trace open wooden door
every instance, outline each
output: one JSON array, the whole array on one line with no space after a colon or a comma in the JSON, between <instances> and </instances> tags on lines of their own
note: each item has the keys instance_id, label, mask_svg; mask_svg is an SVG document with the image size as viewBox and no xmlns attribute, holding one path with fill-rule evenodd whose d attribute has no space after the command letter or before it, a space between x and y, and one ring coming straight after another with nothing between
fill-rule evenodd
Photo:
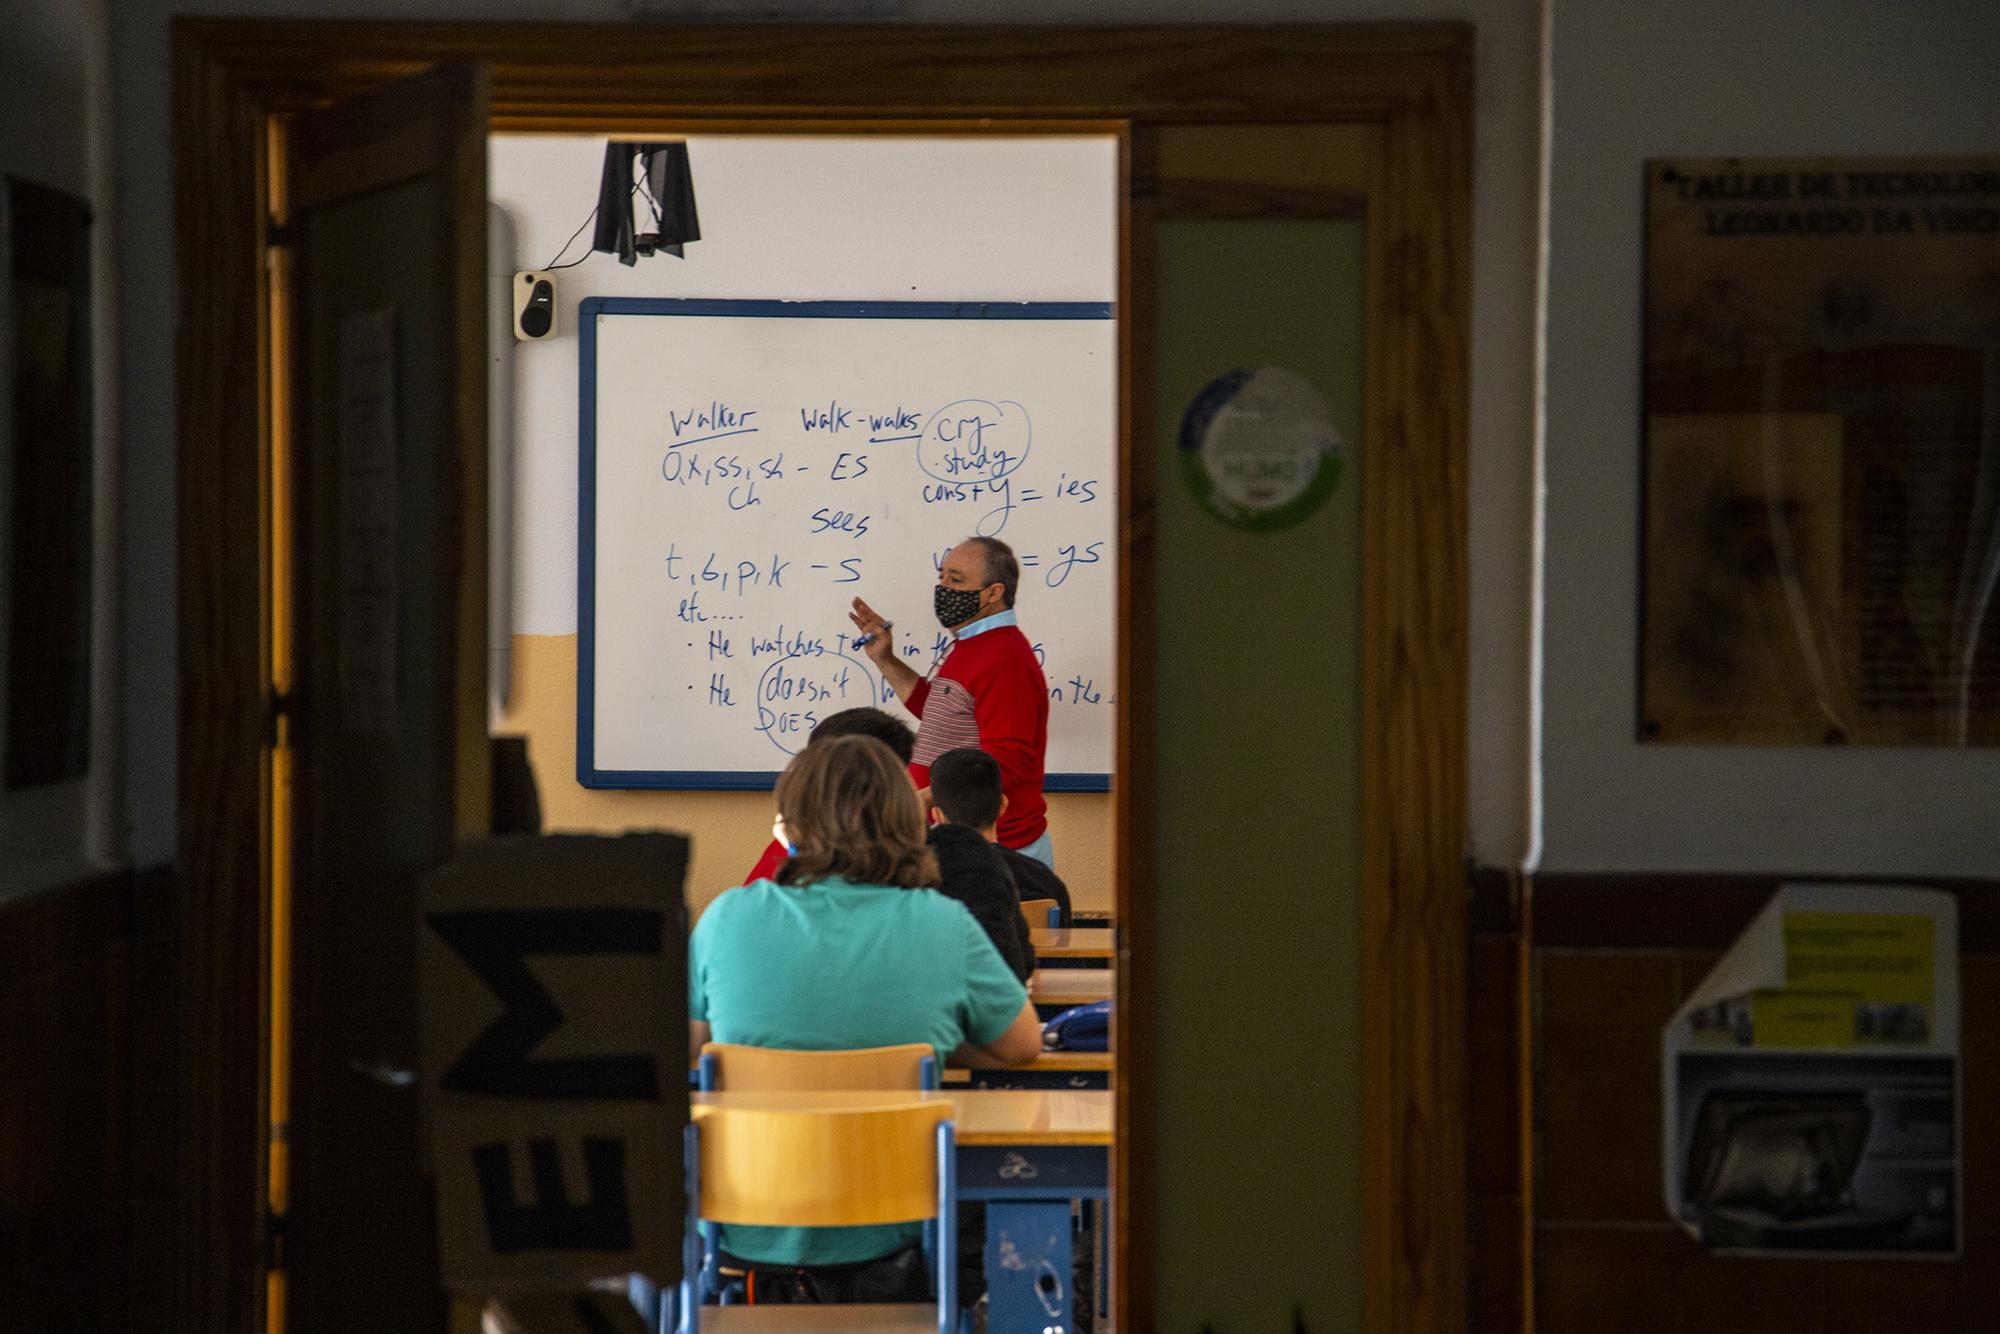
<instances>
[{"instance_id":1,"label":"open wooden door","mask_svg":"<svg viewBox=\"0 0 2000 1334\"><path fill-rule=\"evenodd\" d=\"M274 405L294 435L286 459L293 541L281 544L274 610L295 635L289 692L279 694L295 785L275 839L290 848L291 1087L272 1081L274 1115L273 1204L280 1221L282 1282L272 1288L289 1331L439 1330L445 1318L416 1090L418 892L422 877L490 825L486 717L486 80L481 67L453 63L293 119L284 139L279 253L289 299L290 401ZM278 876L274 921L285 921L285 876ZM287 997L274 990L274 1015L283 1019ZM282 1037L273 1064L284 1073Z\"/></svg>"},{"instance_id":2,"label":"open wooden door","mask_svg":"<svg viewBox=\"0 0 2000 1334\"><path fill-rule=\"evenodd\" d=\"M851 122L856 131L977 120L1004 134L1016 122L1125 121L1134 147L1132 269L1119 304L1138 325L1158 292L1197 286L1148 263L1216 259L1213 221L1327 222L1328 199L1270 198L1281 218L1240 215L1251 179L1209 180L1145 158L1149 130L1265 124L1371 127L1379 152L1366 185L1366 412L1362 548L1361 917L1361 1308L1367 1328L1446 1332L1465 1328L1464 898L1466 368L1474 36L1471 25L1154 26L456 25L182 17L172 20L180 345L177 359L181 1077L177 1218L185 1334L259 1334L248 1275L256 1272L265 866L290 840L268 841L264 562L271 550L314 553L300 580L298 1005L294 1328L421 1329L429 1275L411 1098L373 1079L413 1065L411 876L460 829L481 823L475 693L478 396L475 318L437 319L419 348L413 311L479 286L475 113L413 97L411 110L374 99L319 116L301 110L452 51L494 62L498 129L598 133ZM1154 628L1167 487L1162 412L1184 405L1130 359L1133 424L1124 485L1117 907L1121 928L1118 1129L1120 1328L1198 1327L1205 1293L1160 1277L1213 1259L1156 1217L1206 1184L1187 1175L1157 1188L1184 1158L1184 1128L1159 1126L1170 1090L1200 1050L1153 1040L1161 1015L1203 999L1167 989L1209 960L1210 918L1162 907L1154 721L1157 665L1179 646ZM393 739L340 734L337 552L336 400L317 382L336 369L341 317L394 303L397 467L460 468L446 491L411 490L396 529L399 732ZM265 118L297 114L297 218L286 251L301 255L301 463L303 535L265 546L258 398ZM338 277L307 256L327 229L426 178L459 180L457 212L439 211L344 253L374 287ZM451 367L449 379L416 380L403 368L425 355ZM951 79L911 80L913 68L952 69Z\"/></svg>"}]
</instances>

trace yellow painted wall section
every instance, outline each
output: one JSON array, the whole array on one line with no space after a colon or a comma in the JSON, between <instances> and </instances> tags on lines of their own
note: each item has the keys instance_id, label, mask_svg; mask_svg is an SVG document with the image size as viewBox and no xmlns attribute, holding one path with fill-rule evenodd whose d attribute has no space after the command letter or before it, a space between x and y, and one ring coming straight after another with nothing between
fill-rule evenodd
<instances>
[{"instance_id":1,"label":"yellow painted wall section","mask_svg":"<svg viewBox=\"0 0 2000 1334\"><path fill-rule=\"evenodd\" d=\"M693 845L686 895L691 912L697 915L722 890L739 884L768 844L774 809L768 792L619 790L586 789L575 778L576 636L513 636L509 699L502 731L525 736L540 797L545 831L614 833L635 830L667 830L688 835ZM1078 911L1111 910L1112 830L1110 796L1097 793L1052 793L1047 797L1058 866Z\"/></svg>"}]
</instances>

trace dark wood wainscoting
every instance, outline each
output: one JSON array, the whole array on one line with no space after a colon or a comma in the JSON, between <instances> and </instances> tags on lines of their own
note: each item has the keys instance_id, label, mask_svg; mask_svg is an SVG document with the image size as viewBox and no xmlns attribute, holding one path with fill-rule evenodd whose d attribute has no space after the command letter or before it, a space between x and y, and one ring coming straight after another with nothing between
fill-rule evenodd
<instances>
[{"instance_id":1,"label":"dark wood wainscoting","mask_svg":"<svg viewBox=\"0 0 2000 1334\"><path fill-rule=\"evenodd\" d=\"M1958 1262L1739 1258L1711 1256L1666 1219L1661 1200L1659 1030L1783 880L1829 880L1824 876L1564 874L1536 876L1527 886L1500 870L1473 872L1469 979L1472 1329L1555 1334L1741 1329L1768 1334L1879 1334L1882 1330L1990 1331L2000 1307L2000 1139L1988 1133L2000 1102L2000 882L1873 877L1953 891L1960 906L1965 1253Z\"/></svg>"},{"instance_id":2,"label":"dark wood wainscoting","mask_svg":"<svg viewBox=\"0 0 2000 1334\"><path fill-rule=\"evenodd\" d=\"M1524 1006L1527 963L1519 876L1484 866L1472 872L1467 963L1468 1127L1468 1328L1471 1334L1520 1334L1528 1328L1529 1269L1532 1263L1524 1134L1526 1029Z\"/></svg>"},{"instance_id":3,"label":"dark wood wainscoting","mask_svg":"<svg viewBox=\"0 0 2000 1334\"><path fill-rule=\"evenodd\" d=\"M175 893L170 871L109 872L0 905L0 1327L54 1333L157 1330L168 1316L175 1229L172 1213L175 1117L176 968Z\"/></svg>"}]
</instances>

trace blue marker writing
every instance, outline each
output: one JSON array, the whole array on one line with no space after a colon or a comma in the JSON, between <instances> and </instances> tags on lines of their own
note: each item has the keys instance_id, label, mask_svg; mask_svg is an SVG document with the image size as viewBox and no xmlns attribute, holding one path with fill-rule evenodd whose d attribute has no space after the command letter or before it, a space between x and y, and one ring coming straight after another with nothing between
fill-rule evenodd
<instances>
[{"instance_id":1,"label":"blue marker writing","mask_svg":"<svg viewBox=\"0 0 2000 1334\"><path fill-rule=\"evenodd\" d=\"M867 633L853 640L853 648L858 649L864 648L876 639L880 633L893 629L893 621L884 621L880 631Z\"/></svg>"}]
</instances>

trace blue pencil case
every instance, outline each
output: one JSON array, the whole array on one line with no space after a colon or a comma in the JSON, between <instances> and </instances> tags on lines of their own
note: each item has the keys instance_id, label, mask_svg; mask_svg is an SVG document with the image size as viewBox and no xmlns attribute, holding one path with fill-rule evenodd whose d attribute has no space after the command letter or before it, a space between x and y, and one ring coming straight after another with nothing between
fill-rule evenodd
<instances>
[{"instance_id":1,"label":"blue pencil case","mask_svg":"<svg viewBox=\"0 0 2000 1334\"><path fill-rule=\"evenodd\" d=\"M1104 1000L1067 1009L1048 1020L1043 1029L1043 1046L1045 1050L1103 1052L1109 1049L1112 1001Z\"/></svg>"}]
</instances>

